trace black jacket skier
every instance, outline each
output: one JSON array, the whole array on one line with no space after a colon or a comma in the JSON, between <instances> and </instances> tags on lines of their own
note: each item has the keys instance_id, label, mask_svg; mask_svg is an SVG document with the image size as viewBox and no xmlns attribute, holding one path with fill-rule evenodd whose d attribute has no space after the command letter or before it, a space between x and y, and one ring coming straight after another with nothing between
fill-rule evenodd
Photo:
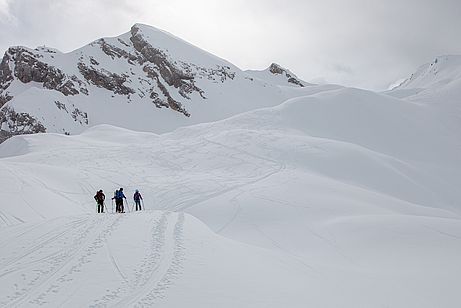
<instances>
[{"instance_id":1,"label":"black jacket skier","mask_svg":"<svg viewBox=\"0 0 461 308\"><path fill-rule=\"evenodd\" d=\"M133 197L134 200L136 205L136 211L138 211L138 206L140 211L141 209L142 211L141 204L141 200L143 200L143 199L139 191L139 190L136 189L136 190Z\"/></svg>"},{"instance_id":2,"label":"black jacket skier","mask_svg":"<svg viewBox=\"0 0 461 308\"><path fill-rule=\"evenodd\" d=\"M96 200L98 207L98 213L104 213L104 206L105 196L103 192L103 190L99 190L94 197L95 201Z\"/></svg>"}]
</instances>

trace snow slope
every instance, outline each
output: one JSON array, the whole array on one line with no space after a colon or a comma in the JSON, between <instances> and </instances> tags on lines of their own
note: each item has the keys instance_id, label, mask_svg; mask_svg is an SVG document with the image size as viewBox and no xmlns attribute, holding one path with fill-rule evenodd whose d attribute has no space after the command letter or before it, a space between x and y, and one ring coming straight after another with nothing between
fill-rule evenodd
<instances>
[{"instance_id":1,"label":"snow slope","mask_svg":"<svg viewBox=\"0 0 461 308\"><path fill-rule=\"evenodd\" d=\"M447 129L458 132L461 128L461 63L461 55L447 55L436 57L433 62L426 64L422 66L399 86L390 91L386 91L384 94L404 99L415 103L421 105L430 110L432 119L438 121L447 127Z\"/></svg>"},{"instance_id":2,"label":"snow slope","mask_svg":"<svg viewBox=\"0 0 461 308\"><path fill-rule=\"evenodd\" d=\"M250 306L269 306L298 305L302 292L309 280L308 270L300 271L297 260L288 260L285 256L228 240L213 234L200 222L188 215L169 212L150 211L125 215L82 215L53 219L44 224L24 224L15 228L6 236L2 233L1 240L2 250L8 252L22 252L2 254L1 263L1 286L0 305L7 306L123 307L133 306L142 307L180 307L188 304L197 307L234 307L242 304ZM292 286L285 290L283 281L289 281ZM21 245L27 245L27 250L22 249ZM16 288L11 287L14 281Z\"/></svg>"},{"instance_id":3,"label":"snow slope","mask_svg":"<svg viewBox=\"0 0 461 308\"><path fill-rule=\"evenodd\" d=\"M422 65L412 76L401 83L396 89L417 89L440 88L461 77L461 56L457 55L447 55L436 57L433 62Z\"/></svg>"},{"instance_id":4,"label":"snow slope","mask_svg":"<svg viewBox=\"0 0 461 308\"><path fill-rule=\"evenodd\" d=\"M461 94L461 55L446 55L437 57L434 61L423 65L413 74L398 86L385 93L393 96L403 98L407 98L413 101L435 103L439 105L459 105L459 98Z\"/></svg>"},{"instance_id":5,"label":"snow slope","mask_svg":"<svg viewBox=\"0 0 461 308\"><path fill-rule=\"evenodd\" d=\"M361 90L324 86L303 90L303 96L289 100L278 106L251 111L221 121L181 128L166 134L140 133L106 125L94 127L77 136L43 134L13 137L0 145L0 197L8 202L1 205L3 231L0 240L4 253L0 259L2 304L89 306L93 305L150 306L243 307L456 307L461 299L457 287L461 281L461 220L459 207L461 175L461 143L458 132L439 119L450 115L442 112L435 115L428 105ZM96 215L92 196L101 187L109 197L115 188L123 186L130 195L136 187L143 193L147 212L120 215Z\"/></svg>"}]
</instances>

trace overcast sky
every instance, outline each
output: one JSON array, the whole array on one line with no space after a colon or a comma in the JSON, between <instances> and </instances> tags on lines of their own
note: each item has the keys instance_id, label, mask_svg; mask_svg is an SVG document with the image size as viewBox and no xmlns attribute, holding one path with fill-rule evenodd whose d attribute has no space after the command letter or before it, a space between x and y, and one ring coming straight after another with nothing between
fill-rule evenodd
<instances>
[{"instance_id":1,"label":"overcast sky","mask_svg":"<svg viewBox=\"0 0 461 308\"><path fill-rule=\"evenodd\" d=\"M446 54L461 54L461 0L247 0L31 0L0 0L0 50L2 54L10 45L24 45L30 47L45 45L67 52L82 46L100 37L115 36L128 31L133 23L139 22L151 25L172 33L244 69L265 69L272 61L285 66L306 81L327 82L371 89L384 89L397 80L410 74L420 65L433 60L434 56Z\"/></svg>"}]
</instances>

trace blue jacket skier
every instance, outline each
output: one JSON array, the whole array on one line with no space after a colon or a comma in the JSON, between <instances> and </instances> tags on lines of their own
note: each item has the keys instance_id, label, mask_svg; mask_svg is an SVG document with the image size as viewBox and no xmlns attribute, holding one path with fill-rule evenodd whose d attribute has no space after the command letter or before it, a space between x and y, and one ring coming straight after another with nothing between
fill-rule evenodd
<instances>
[{"instance_id":1,"label":"blue jacket skier","mask_svg":"<svg viewBox=\"0 0 461 308\"><path fill-rule=\"evenodd\" d=\"M118 189L120 190L116 190L114 197L116 205L116 212L120 213L124 213L124 210L123 199L126 199L126 197L123 192L123 188Z\"/></svg>"}]
</instances>

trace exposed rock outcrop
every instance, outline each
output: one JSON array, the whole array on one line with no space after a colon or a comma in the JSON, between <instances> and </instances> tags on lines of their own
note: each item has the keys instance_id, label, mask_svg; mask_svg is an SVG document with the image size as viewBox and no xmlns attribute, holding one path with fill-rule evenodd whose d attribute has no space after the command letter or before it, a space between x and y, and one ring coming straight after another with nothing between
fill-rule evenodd
<instances>
[{"instance_id":1,"label":"exposed rock outcrop","mask_svg":"<svg viewBox=\"0 0 461 308\"><path fill-rule=\"evenodd\" d=\"M11 58L10 53L6 52L0 63L0 93L8 87L13 80L14 79L13 74L10 68L10 62Z\"/></svg>"},{"instance_id":2,"label":"exposed rock outcrop","mask_svg":"<svg viewBox=\"0 0 461 308\"><path fill-rule=\"evenodd\" d=\"M287 81L290 83L303 87L305 86L296 76L284 68L279 65L275 63L272 63L269 68L269 70L272 74L279 75L284 75L287 77Z\"/></svg>"},{"instance_id":3,"label":"exposed rock outcrop","mask_svg":"<svg viewBox=\"0 0 461 308\"><path fill-rule=\"evenodd\" d=\"M7 93L9 92L1 93L1 92L0 90L1 95L0 93L0 108L13 98L13 96L11 96Z\"/></svg>"},{"instance_id":4,"label":"exposed rock outcrop","mask_svg":"<svg viewBox=\"0 0 461 308\"><path fill-rule=\"evenodd\" d=\"M0 130L2 138L7 138L11 136L25 134L43 133L46 132L46 128L36 119L27 113L18 113L13 109L7 106L6 106L0 110L0 123L2 123L2 126Z\"/></svg>"},{"instance_id":5,"label":"exposed rock outcrop","mask_svg":"<svg viewBox=\"0 0 461 308\"><path fill-rule=\"evenodd\" d=\"M132 54L122 49L107 43L105 39L100 39L95 43L98 43L101 47L102 51L107 55L113 58L123 58L127 59L128 63L133 64L134 64L135 61L142 65L143 61L142 57Z\"/></svg>"},{"instance_id":6,"label":"exposed rock outcrop","mask_svg":"<svg viewBox=\"0 0 461 308\"><path fill-rule=\"evenodd\" d=\"M147 76L155 80L159 88L166 99L166 104L159 102L159 97L158 93L151 93L151 97L155 97L156 99L155 103L167 106L188 116L191 115L183 108L181 103L173 98L162 81L165 81L167 85L177 88L180 95L187 99L188 99L190 93L197 92L203 97L203 91L195 85L194 78L192 74L182 70L171 62L162 50L155 48L147 41L143 37L138 27L134 26L131 29L131 37L130 39L136 51L140 53L147 63L143 68L144 72L146 72Z\"/></svg>"},{"instance_id":7,"label":"exposed rock outcrop","mask_svg":"<svg viewBox=\"0 0 461 308\"><path fill-rule=\"evenodd\" d=\"M92 66L88 66L82 62L78 62L78 68L80 72L84 77L84 78L98 87L104 88L117 94L126 95L131 94L136 92L134 90L124 85L126 81L126 77L118 75L114 73L108 72L104 70L97 70Z\"/></svg>"},{"instance_id":8,"label":"exposed rock outcrop","mask_svg":"<svg viewBox=\"0 0 461 308\"><path fill-rule=\"evenodd\" d=\"M67 96L79 94L76 86L70 77L69 77L59 69L38 60L39 57L29 50L22 47L10 47L1 62L8 62L0 68L1 72L0 81L6 80L7 83L11 78L10 62L13 64L14 76L24 83L28 83L34 81L42 84L44 88L58 91Z\"/></svg>"}]
</instances>

